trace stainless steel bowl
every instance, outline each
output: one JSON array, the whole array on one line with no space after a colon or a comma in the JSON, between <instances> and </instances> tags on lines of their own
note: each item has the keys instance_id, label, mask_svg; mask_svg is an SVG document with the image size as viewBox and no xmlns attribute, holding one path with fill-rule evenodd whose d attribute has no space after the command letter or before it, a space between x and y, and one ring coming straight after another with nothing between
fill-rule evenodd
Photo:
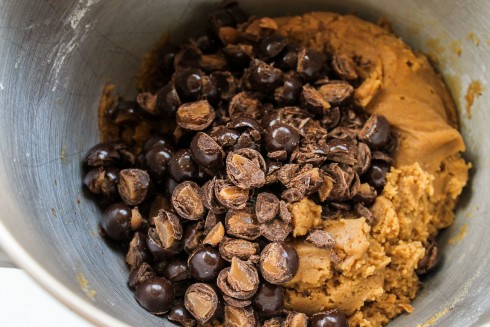
<instances>
[{"instance_id":1,"label":"stainless steel bowl","mask_svg":"<svg viewBox=\"0 0 490 327\"><path fill-rule=\"evenodd\" d=\"M133 79L143 54L148 51L164 30L174 39L183 38L202 21L215 0L191 1L177 0L159 1L73 0L57 1L7 0L0 2L0 242L12 259L65 304L97 325L112 326L160 326L163 320L147 313L134 302L132 294L126 286L127 270L120 253L110 248L98 235L98 209L81 192L81 159L86 150L98 140L96 108L104 82L114 82L122 94L133 93ZM439 272L425 282L425 286L414 302L415 310L411 315L404 315L393 321L392 326L429 326L476 326L490 320L489 271L490 234L488 190L490 159L490 111L485 107L489 97L485 91L475 102L471 119L461 110L462 130L468 146L467 156L473 163L472 178L460 204L456 224L443 234L445 260ZM485 88L489 82L490 44L490 2L483 0L413 0L409 1L353 0L320 0L300 1L244 0L243 5L249 12L259 15L276 15L295 14L312 10L331 10L354 13L371 20L388 17L397 33L416 48L437 55L439 68L448 81L461 109L465 106L464 93L471 80L478 80ZM455 51L459 46L463 50L459 57ZM458 232L461 237L465 228L466 236L458 241ZM453 237L454 245L446 244Z\"/></svg>"}]
</instances>

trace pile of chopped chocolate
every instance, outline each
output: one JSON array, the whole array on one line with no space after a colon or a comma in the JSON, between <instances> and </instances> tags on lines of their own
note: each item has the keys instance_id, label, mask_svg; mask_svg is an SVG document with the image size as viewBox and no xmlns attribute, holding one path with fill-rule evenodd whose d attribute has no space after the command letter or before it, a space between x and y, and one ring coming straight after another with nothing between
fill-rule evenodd
<instances>
[{"instance_id":1,"label":"pile of chopped chocolate","mask_svg":"<svg viewBox=\"0 0 490 327\"><path fill-rule=\"evenodd\" d=\"M394 134L384 116L368 114L354 103L353 94L360 81L352 58L295 46L277 32L277 25L273 19L249 17L233 2L227 2L209 16L209 28L179 47L162 47L152 76L155 89L143 90L134 101L121 100L109 110L109 119L118 132L111 142L102 143L89 150L85 162L88 172L83 183L95 194L104 210L101 220L101 229L104 236L123 245L127 250L126 261L130 267L129 286L134 289L136 299L143 308L156 315L167 315L168 319L184 326L221 321L230 326L307 326L308 317L301 313L289 312L283 308L284 290L281 285L291 280L297 272L300 258L291 244L293 224L288 205L307 198L322 206L322 219L337 219L347 213L373 221L370 207L383 187L396 145ZM325 326L328 321L346 325L346 317L336 309L309 317L309 326ZM318 229L305 236L306 241L323 248L333 247L334 240L326 232ZM166 129L167 135L157 134Z\"/></svg>"}]
</instances>

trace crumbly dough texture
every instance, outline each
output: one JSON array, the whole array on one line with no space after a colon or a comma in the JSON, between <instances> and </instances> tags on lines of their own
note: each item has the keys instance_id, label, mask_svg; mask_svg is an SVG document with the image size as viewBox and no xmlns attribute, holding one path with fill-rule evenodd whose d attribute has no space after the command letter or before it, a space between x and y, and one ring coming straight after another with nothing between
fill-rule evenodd
<instances>
[{"instance_id":1,"label":"crumbly dough texture","mask_svg":"<svg viewBox=\"0 0 490 327\"><path fill-rule=\"evenodd\" d=\"M463 140L457 129L457 112L451 97L440 76L434 71L426 57L410 49L402 40L383 28L355 17L325 12L317 12L299 16L276 19L280 32L299 44L353 57L363 82L355 91L355 101L369 112L384 115L398 132L399 142L395 166L387 176L387 184L373 206L376 223L370 227L363 218L344 217L339 220L319 222L321 211L309 199L290 205L296 235L305 235L310 228L323 228L331 234L336 242L335 249L318 249L298 239L294 244L300 257L299 270L296 276L286 284L286 308L310 314L330 308L338 308L348 315L350 326L382 326L401 313L414 310L409 303L416 295L420 285L415 269L425 252L424 246L439 230L452 225L456 201L467 181L469 165L459 155L466 149Z\"/></svg>"}]
</instances>

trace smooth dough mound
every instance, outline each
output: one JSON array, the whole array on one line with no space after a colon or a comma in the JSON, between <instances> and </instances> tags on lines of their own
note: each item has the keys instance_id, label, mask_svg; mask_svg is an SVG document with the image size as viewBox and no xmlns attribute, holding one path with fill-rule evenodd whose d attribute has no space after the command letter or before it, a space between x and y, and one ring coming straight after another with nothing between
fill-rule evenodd
<instances>
[{"instance_id":1,"label":"smooth dough mound","mask_svg":"<svg viewBox=\"0 0 490 327\"><path fill-rule=\"evenodd\" d=\"M466 149L463 140L457 129L457 111L443 80L433 69L425 56L414 52L399 38L378 26L355 17L325 12L317 12L295 17L278 18L279 31L298 44L354 58L363 81L355 93L355 101L369 112L383 114L398 131L399 143L395 166L388 175L386 187L374 204L375 226L369 226L364 219L345 218L340 220L324 222L324 228L336 239L336 248L332 250L316 248L297 240L295 246L300 256L300 269L294 279L287 283L286 308L309 314L329 308L338 308L348 315L350 326L382 326L401 313L414 310L409 303L415 297L419 287L419 280L414 271L425 252L424 248L429 238L435 236L439 229L452 225L456 201L467 181L469 165L459 155ZM319 218L317 211L308 209L312 204L302 203L305 208L293 208L294 212L318 216L310 217L293 217L298 222L305 220L312 222ZM314 224L302 224L301 234L305 233L304 227Z\"/></svg>"}]
</instances>

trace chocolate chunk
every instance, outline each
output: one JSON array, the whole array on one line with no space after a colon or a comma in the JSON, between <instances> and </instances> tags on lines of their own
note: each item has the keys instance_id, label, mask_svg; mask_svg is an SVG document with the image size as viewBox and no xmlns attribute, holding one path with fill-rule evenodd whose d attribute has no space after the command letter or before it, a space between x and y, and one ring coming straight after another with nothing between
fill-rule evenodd
<instances>
[{"instance_id":1,"label":"chocolate chunk","mask_svg":"<svg viewBox=\"0 0 490 327\"><path fill-rule=\"evenodd\" d=\"M200 196L201 192L200 188L197 184L193 182L188 181L180 184L176 187L172 195L172 205L178 215L183 218L190 220L198 220L204 217L206 210Z\"/></svg>"},{"instance_id":2,"label":"chocolate chunk","mask_svg":"<svg viewBox=\"0 0 490 327\"><path fill-rule=\"evenodd\" d=\"M230 72L224 71L218 71L211 73L210 77L217 89L219 95L222 100L229 100L235 95L237 87L237 81Z\"/></svg>"},{"instance_id":3,"label":"chocolate chunk","mask_svg":"<svg viewBox=\"0 0 490 327\"><path fill-rule=\"evenodd\" d=\"M353 201L363 203L361 204L367 205L371 205L375 200L377 196L377 192L376 191L373 187L366 183L361 183L363 184L360 184L359 190L353 198Z\"/></svg>"},{"instance_id":4,"label":"chocolate chunk","mask_svg":"<svg viewBox=\"0 0 490 327\"><path fill-rule=\"evenodd\" d=\"M285 48L287 44L287 40L284 36L276 34L263 38L260 42L259 47L259 52L263 60L268 60L273 58L277 56Z\"/></svg>"},{"instance_id":5,"label":"chocolate chunk","mask_svg":"<svg viewBox=\"0 0 490 327\"><path fill-rule=\"evenodd\" d=\"M359 176L363 175L369 168L371 164L371 151L368 145L362 142L359 142L357 146L358 152L357 152L355 169Z\"/></svg>"},{"instance_id":6,"label":"chocolate chunk","mask_svg":"<svg viewBox=\"0 0 490 327\"><path fill-rule=\"evenodd\" d=\"M282 313L285 293L284 288L280 286L264 282L259 287L253 299L253 306L259 316L265 317L269 317L280 314Z\"/></svg>"},{"instance_id":7,"label":"chocolate chunk","mask_svg":"<svg viewBox=\"0 0 490 327\"><path fill-rule=\"evenodd\" d=\"M303 87L300 99L302 108L303 108L315 115L324 115L328 110L331 106L316 89L308 84L303 86Z\"/></svg>"},{"instance_id":8,"label":"chocolate chunk","mask_svg":"<svg viewBox=\"0 0 490 327\"><path fill-rule=\"evenodd\" d=\"M126 262L129 266L131 270L132 270L139 266L145 262L150 260L150 256L146 244L146 240L144 234L137 232L133 237L129 245L128 251L126 255Z\"/></svg>"},{"instance_id":9,"label":"chocolate chunk","mask_svg":"<svg viewBox=\"0 0 490 327\"><path fill-rule=\"evenodd\" d=\"M254 118L258 118L260 112L260 108L261 104L260 101L250 94L246 92L241 92L232 97L228 107L228 111L231 118L247 117ZM231 127L230 125L226 127Z\"/></svg>"},{"instance_id":10,"label":"chocolate chunk","mask_svg":"<svg viewBox=\"0 0 490 327\"><path fill-rule=\"evenodd\" d=\"M226 160L226 167L227 175L234 184L242 189L248 189L256 187L262 187L265 182L265 171L266 169L264 160L260 153L251 149L242 149L229 153Z\"/></svg>"},{"instance_id":11,"label":"chocolate chunk","mask_svg":"<svg viewBox=\"0 0 490 327\"><path fill-rule=\"evenodd\" d=\"M282 166L283 165L279 162L275 161L268 161L267 166L266 179L265 184L267 185L275 183L279 180L277 176Z\"/></svg>"},{"instance_id":12,"label":"chocolate chunk","mask_svg":"<svg viewBox=\"0 0 490 327\"><path fill-rule=\"evenodd\" d=\"M271 242L281 242L285 241L287 237L293 230L293 226L289 223L284 222L283 220L277 219L273 219L273 220L260 225L261 235Z\"/></svg>"},{"instance_id":13,"label":"chocolate chunk","mask_svg":"<svg viewBox=\"0 0 490 327\"><path fill-rule=\"evenodd\" d=\"M159 277L146 280L137 286L135 292L135 297L138 303L146 310L155 315L162 315L169 311L174 302L174 289L171 282L162 277Z\"/></svg>"},{"instance_id":14,"label":"chocolate chunk","mask_svg":"<svg viewBox=\"0 0 490 327\"><path fill-rule=\"evenodd\" d=\"M324 171L333 181L333 187L328 196L328 199L335 201L344 201L352 198L357 192L359 185L359 177L351 168L347 167L343 169L340 165L336 163L332 163L325 167ZM357 190L355 189L357 184Z\"/></svg>"},{"instance_id":15,"label":"chocolate chunk","mask_svg":"<svg viewBox=\"0 0 490 327\"><path fill-rule=\"evenodd\" d=\"M196 131L201 131L205 129L210 126L213 122L216 116L215 110L212 107L207 100L203 100L184 104L179 107L176 113L176 121L179 126L187 130Z\"/></svg>"},{"instance_id":16,"label":"chocolate chunk","mask_svg":"<svg viewBox=\"0 0 490 327\"><path fill-rule=\"evenodd\" d=\"M239 300L229 296L225 294L224 296L223 294L223 298L225 305L231 306L239 308L244 308L249 306L252 304L252 300L251 299Z\"/></svg>"},{"instance_id":17,"label":"chocolate chunk","mask_svg":"<svg viewBox=\"0 0 490 327\"><path fill-rule=\"evenodd\" d=\"M105 174L103 167L96 167L98 168L94 168L87 173L84 178L83 182L84 184L92 193L96 194L100 194L102 191L102 185L104 180Z\"/></svg>"},{"instance_id":18,"label":"chocolate chunk","mask_svg":"<svg viewBox=\"0 0 490 327\"><path fill-rule=\"evenodd\" d=\"M156 145L149 149L146 153L144 157L145 167L152 178L158 182L162 182L166 176L168 163L169 163L173 155L173 151L169 147L168 145Z\"/></svg>"},{"instance_id":19,"label":"chocolate chunk","mask_svg":"<svg viewBox=\"0 0 490 327\"><path fill-rule=\"evenodd\" d=\"M189 270L192 276L195 280L202 281L210 282L217 278L220 271L224 268L225 262L221 257L218 251L212 248L206 247L196 249L189 257L188 262Z\"/></svg>"},{"instance_id":20,"label":"chocolate chunk","mask_svg":"<svg viewBox=\"0 0 490 327\"><path fill-rule=\"evenodd\" d=\"M249 195L249 190L240 188L236 186L228 180L216 180L214 186L214 190L215 196L218 202L222 205L227 208L234 209L241 209L245 208Z\"/></svg>"},{"instance_id":21,"label":"chocolate chunk","mask_svg":"<svg viewBox=\"0 0 490 327\"><path fill-rule=\"evenodd\" d=\"M117 241L125 241L129 239L131 230L130 231L131 210L128 206L122 203L113 204L106 209L101 217L101 227L105 235L111 239Z\"/></svg>"},{"instance_id":22,"label":"chocolate chunk","mask_svg":"<svg viewBox=\"0 0 490 327\"><path fill-rule=\"evenodd\" d=\"M304 80L308 82L312 82L316 80L319 76L325 65L325 56L321 53L313 49L309 48L304 48L299 51L297 58L297 72L302 76Z\"/></svg>"},{"instance_id":23,"label":"chocolate chunk","mask_svg":"<svg viewBox=\"0 0 490 327\"><path fill-rule=\"evenodd\" d=\"M204 235L208 235L211 230L221 221L220 217L212 211L210 209L207 214L205 219L204 228Z\"/></svg>"},{"instance_id":24,"label":"chocolate chunk","mask_svg":"<svg viewBox=\"0 0 490 327\"><path fill-rule=\"evenodd\" d=\"M232 129L230 129L224 126L221 125L215 128L214 128L210 134L210 135L219 145L225 149L230 147L236 144L239 137L240 137L240 133Z\"/></svg>"},{"instance_id":25,"label":"chocolate chunk","mask_svg":"<svg viewBox=\"0 0 490 327\"><path fill-rule=\"evenodd\" d=\"M202 92L202 78L203 74L199 69L185 69L176 71L173 76L173 85L175 86L175 90L179 98L184 102L196 101ZM197 56L195 66L198 63L200 56Z\"/></svg>"},{"instance_id":26,"label":"chocolate chunk","mask_svg":"<svg viewBox=\"0 0 490 327\"><path fill-rule=\"evenodd\" d=\"M382 161L374 160L371 166L363 176L363 178L372 186L378 190L382 189L386 183L386 177L390 168L390 167L386 162Z\"/></svg>"},{"instance_id":27,"label":"chocolate chunk","mask_svg":"<svg viewBox=\"0 0 490 327\"><path fill-rule=\"evenodd\" d=\"M224 294L239 300L249 299L254 295L258 288L259 284L258 272L253 264L249 262L243 261L237 258L232 258L231 267L223 269L218 276L217 285Z\"/></svg>"},{"instance_id":28,"label":"chocolate chunk","mask_svg":"<svg viewBox=\"0 0 490 327\"><path fill-rule=\"evenodd\" d=\"M329 150L328 155L328 159L331 161L340 163L345 164L350 166L354 166L357 162L356 157L358 150L353 140L345 139L332 139L327 142L327 145Z\"/></svg>"},{"instance_id":29,"label":"chocolate chunk","mask_svg":"<svg viewBox=\"0 0 490 327\"><path fill-rule=\"evenodd\" d=\"M173 213L161 210L158 215L159 216L154 217L153 222L155 224L155 228L149 228L147 242L148 247L155 257L160 258L173 256L181 251L181 242L179 242L182 238L182 228L180 224L180 220Z\"/></svg>"},{"instance_id":30,"label":"chocolate chunk","mask_svg":"<svg viewBox=\"0 0 490 327\"><path fill-rule=\"evenodd\" d=\"M260 268L263 278L270 283L278 285L285 283L293 278L297 271L299 266L298 256L296 250L291 245L284 243L274 242L267 245L263 250L260 256Z\"/></svg>"},{"instance_id":31,"label":"chocolate chunk","mask_svg":"<svg viewBox=\"0 0 490 327\"><path fill-rule=\"evenodd\" d=\"M145 262L143 262L138 266L131 270L131 272L128 279L128 283L129 287L134 288L135 288L140 284L146 281L155 277L157 276L149 264Z\"/></svg>"},{"instance_id":32,"label":"chocolate chunk","mask_svg":"<svg viewBox=\"0 0 490 327\"><path fill-rule=\"evenodd\" d=\"M282 325L282 327L308 327L308 318L304 313L296 312L289 312L285 320Z\"/></svg>"},{"instance_id":33,"label":"chocolate chunk","mask_svg":"<svg viewBox=\"0 0 490 327\"><path fill-rule=\"evenodd\" d=\"M166 278L173 282L177 282L189 279L191 277L189 269L187 263L187 259L179 257L174 259L170 260L163 270L162 275Z\"/></svg>"},{"instance_id":34,"label":"chocolate chunk","mask_svg":"<svg viewBox=\"0 0 490 327\"><path fill-rule=\"evenodd\" d=\"M225 207L220 204L217 200L215 196L215 187L216 177L206 182L202 187L200 195L204 206L208 209L208 217L211 212L216 214L220 214L225 211ZM213 228L214 224L209 227Z\"/></svg>"},{"instance_id":35,"label":"chocolate chunk","mask_svg":"<svg viewBox=\"0 0 490 327\"><path fill-rule=\"evenodd\" d=\"M209 169L215 169L220 168L223 164L224 153L218 143L211 137L207 134L199 132L193 138L190 145L190 150L194 160L201 165Z\"/></svg>"},{"instance_id":36,"label":"chocolate chunk","mask_svg":"<svg viewBox=\"0 0 490 327\"><path fill-rule=\"evenodd\" d=\"M199 222L192 224L186 226L182 239L183 243L184 249L187 253L191 253L198 247L202 244L203 234L203 224L201 220Z\"/></svg>"},{"instance_id":37,"label":"chocolate chunk","mask_svg":"<svg viewBox=\"0 0 490 327\"><path fill-rule=\"evenodd\" d=\"M253 256L259 254L260 250L258 243L254 243L241 239L236 239L225 237L222 241L219 246L219 251L223 259L227 261L231 262L233 257L243 260L249 260Z\"/></svg>"},{"instance_id":38,"label":"chocolate chunk","mask_svg":"<svg viewBox=\"0 0 490 327\"><path fill-rule=\"evenodd\" d=\"M321 86L318 90L325 100L332 105L339 105L341 104L352 96L354 92L353 86L348 83L344 81L333 80L326 83Z\"/></svg>"},{"instance_id":39,"label":"chocolate chunk","mask_svg":"<svg viewBox=\"0 0 490 327\"><path fill-rule=\"evenodd\" d=\"M371 211L371 210L366 207L362 204L360 203L358 203L354 205L354 211L356 216L360 218L363 217L366 219L366 223L367 223L372 226L375 224L375 217Z\"/></svg>"},{"instance_id":40,"label":"chocolate chunk","mask_svg":"<svg viewBox=\"0 0 490 327\"><path fill-rule=\"evenodd\" d=\"M120 125L133 124L138 122L141 118L139 104L135 101L119 101L114 107L110 109L109 114L110 118L115 124Z\"/></svg>"},{"instance_id":41,"label":"chocolate chunk","mask_svg":"<svg viewBox=\"0 0 490 327\"><path fill-rule=\"evenodd\" d=\"M354 61L349 57L345 55L334 55L332 61L332 67L334 72L343 80L352 81L358 78Z\"/></svg>"},{"instance_id":42,"label":"chocolate chunk","mask_svg":"<svg viewBox=\"0 0 490 327\"><path fill-rule=\"evenodd\" d=\"M249 45L243 44L227 44L227 46L221 50L225 53L231 66L236 69L242 69L249 66L252 57L253 51L253 47Z\"/></svg>"},{"instance_id":43,"label":"chocolate chunk","mask_svg":"<svg viewBox=\"0 0 490 327\"><path fill-rule=\"evenodd\" d=\"M257 321L253 311L251 308L240 308L227 305L225 308L224 325L228 327L253 327L257 326Z\"/></svg>"},{"instance_id":44,"label":"chocolate chunk","mask_svg":"<svg viewBox=\"0 0 490 327\"><path fill-rule=\"evenodd\" d=\"M168 164L168 170L170 175L176 182L180 182L184 180L195 179L199 178L199 168L192 158L191 153L189 149L181 149L176 152L170 160Z\"/></svg>"},{"instance_id":45,"label":"chocolate chunk","mask_svg":"<svg viewBox=\"0 0 490 327\"><path fill-rule=\"evenodd\" d=\"M219 302L218 296L212 287L206 284L202 283L197 283L190 285L185 294L184 301L185 307L193 317L197 320L199 324L203 324L209 321L214 317L218 310Z\"/></svg>"},{"instance_id":46,"label":"chocolate chunk","mask_svg":"<svg viewBox=\"0 0 490 327\"><path fill-rule=\"evenodd\" d=\"M382 147L388 143L390 136L391 129L389 123L384 116L375 114L368 118L358 135L360 140L366 143L373 149L378 149Z\"/></svg>"},{"instance_id":47,"label":"chocolate chunk","mask_svg":"<svg viewBox=\"0 0 490 327\"><path fill-rule=\"evenodd\" d=\"M283 150L287 152L287 154L291 154L299 144L300 137L297 131L293 128L285 124L278 123L266 129L265 136L265 145L267 150L271 152L276 151L281 151Z\"/></svg>"},{"instance_id":48,"label":"chocolate chunk","mask_svg":"<svg viewBox=\"0 0 490 327\"><path fill-rule=\"evenodd\" d=\"M314 314L309 318L310 327L323 327L327 326L338 327L348 327L348 324L346 316L337 310L333 309L335 310L330 310Z\"/></svg>"},{"instance_id":49,"label":"chocolate chunk","mask_svg":"<svg viewBox=\"0 0 490 327\"><path fill-rule=\"evenodd\" d=\"M147 172L139 169L124 169L119 172L118 183L118 190L121 197L124 202L129 205L137 205L143 201L146 197L149 188L150 178Z\"/></svg>"},{"instance_id":50,"label":"chocolate chunk","mask_svg":"<svg viewBox=\"0 0 490 327\"><path fill-rule=\"evenodd\" d=\"M114 143L100 143L91 148L87 153L84 160L87 165L91 167L108 166L114 165L120 163L121 159L120 153Z\"/></svg>"},{"instance_id":51,"label":"chocolate chunk","mask_svg":"<svg viewBox=\"0 0 490 327\"><path fill-rule=\"evenodd\" d=\"M282 220L286 223L291 223L292 221L292 216L289 210L288 210L286 202L285 202L281 200L279 203L279 215Z\"/></svg>"},{"instance_id":52,"label":"chocolate chunk","mask_svg":"<svg viewBox=\"0 0 490 327\"><path fill-rule=\"evenodd\" d=\"M212 246L216 246L220 243L224 236L225 232L224 226L223 226L222 222L218 222L209 232L206 236L203 241L203 244Z\"/></svg>"},{"instance_id":53,"label":"chocolate chunk","mask_svg":"<svg viewBox=\"0 0 490 327\"><path fill-rule=\"evenodd\" d=\"M330 249L332 249L335 245L335 241L331 235L326 231L322 230L312 230L314 231L310 231L306 239L305 238L305 242L313 245L319 248Z\"/></svg>"},{"instance_id":54,"label":"chocolate chunk","mask_svg":"<svg viewBox=\"0 0 490 327\"><path fill-rule=\"evenodd\" d=\"M225 222L226 230L229 235L248 240L254 240L260 236L260 227L254 212L250 208L246 208L241 210L229 210L226 215Z\"/></svg>"},{"instance_id":55,"label":"chocolate chunk","mask_svg":"<svg viewBox=\"0 0 490 327\"><path fill-rule=\"evenodd\" d=\"M303 83L297 78L293 76L284 76L284 84L276 89L274 93L274 98L279 106L291 106L297 104L302 90Z\"/></svg>"},{"instance_id":56,"label":"chocolate chunk","mask_svg":"<svg viewBox=\"0 0 490 327\"><path fill-rule=\"evenodd\" d=\"M268 93L273 93L276 88L281 86L283 82L283 74L281 70L269 65L266 63L257 59L253 59L250 65L250 74L249 81L252 88L257 91L265 94Z\"/></svg>"},{"instance_id":57,"label":"chocolate chunk","mask_svg":"<svg viewBox=\"0 0 490 327\"><path fill-rule=\"evenodd\" d=\"M279 199L275 195L271 193L264 192L258 194L256 201L255 207L255 211L258 222L263 223L270 221L275 218L278 213L279 209Z\"/></svg>"},{"instance_id":58,"label":"chocolate chunk","mask_svg":"<svg viewBox=\"0 0 490 327\"><path fill-rule=\"evenodd\" d=\"M238 116L240 117L233 118L227 125L228 128L236 129L245 131L250 132L250 135L257 141L261 139L261 135L263 132L263 130L261 126L258 121L252 118L244 116Z\"/></svg>"},{"instance_id":59,"label":"chocolate chunk","mask_svg":"<svg viewBox=\"0 0 490 327\"><path fill-rule=\"evenodd\" d=\"M298 54L300 50L299 48L293 45L287 45L280 55L276 58L275 63L277 67L282 69L285 71L295 69L297 68Z\"/></svg>"},{"instance_id":60,"label":"chocolate chunk","mask_svg":"<svg viewBox=\"0 0 490 327\"><path fill-rule=\"evenodd\" d=\"M378 161L382 161L386 163L390 166L394 165L394 160L390 155L385 152L379 151L372 151L371 156L371 158L374 162L374 160Z\"/></svg>"},{"instance_id":61,"label":"chocolate chunk","mask_svg":"<svg viewBox=\"0 0 490 327\"><path fill-rule=\"evenodd\" d=\"M167 316L168 320L179 324L183 326L184 327L192 327L196 325L196 322L192 316L185 307L183 300L179 300L174 303L173 307L170 311Z\"/></svg>"},{"instance_id":62,"label":"chocolate chunk","mask_svg":"<svg viewBox=\"0 0 490 327\"><path fill-rule=\"evenodd\" d=\"M429 273L435 269L440 260L440 253L436 239L430 239L426 248L424 256L419 262L416 271L417 275L421 276Z\"/></svg>"}]
</instances>

